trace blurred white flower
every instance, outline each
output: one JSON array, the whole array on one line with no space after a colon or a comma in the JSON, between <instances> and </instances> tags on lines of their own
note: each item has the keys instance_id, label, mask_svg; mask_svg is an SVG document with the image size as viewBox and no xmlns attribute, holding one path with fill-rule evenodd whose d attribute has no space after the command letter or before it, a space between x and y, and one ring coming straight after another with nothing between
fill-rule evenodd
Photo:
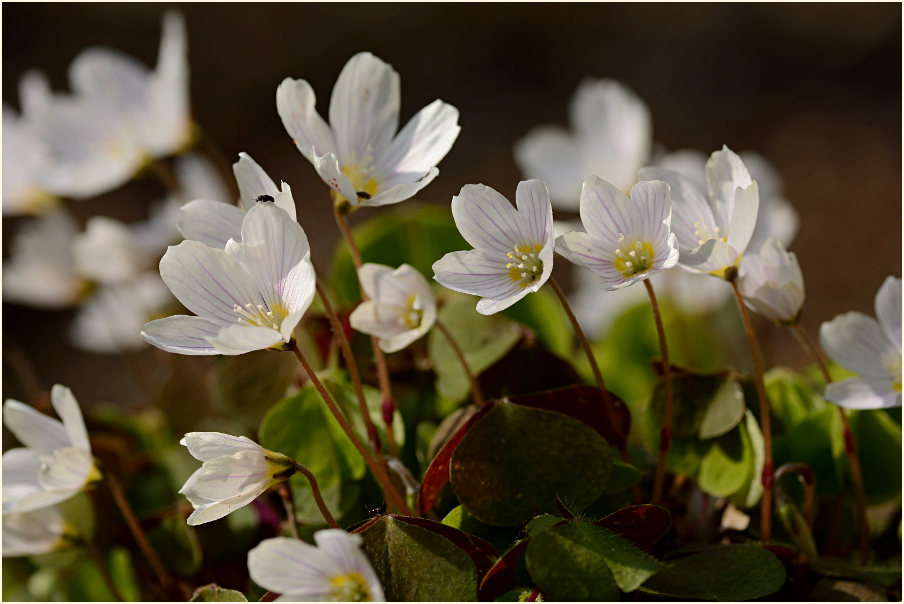
<instances>
[{"instance_id":1,"label":"blurred white flower","mask_svg":"<svg viewBox=\"0 0 904 604\"><path fill-rule=\"evenodd\" d=\"M213 432L193 432L185 435L180 444L187 447L191 455L202 462L202 467L193 473L179 492L186 496L195 509L186 522L193 526L216 520L248 504L273 486L285 480L295 472L294 461L281 454L267 450L248 438Z\"/></svg>"},{"instance_id":2,"label":"blurred white flower","mask_svg":"<svg viewBox=\"0 0 904 604\"><path fill-rule=\"evenodd\" d=\"M292 220L296 220L296 207L289 185L283 181L278 188L262 167L243 151L239 156L239 160L233 164L233 170L240 193L239 206L207 198L194 199L182 207L177 226L186 240L199 241L213 247L223 249L230 238L241 242L241 227L246 211L258 203L272 203L287 212Z\"/></svg>"},{"instance_id":3,"label":"blurred white flower","mask_svg":"<svg viewBox=\"0 0 904 604\"><path fill-rule=\"evenodd\" d=\"M313 299L315 286L308 242L303 230L285 211L268 203L258 203L245 214L241 229L242 241L230 240L222 251L197 241L185 241L169 248L160 263L160 274L166 284L179 301L198 316L177 315L146 323L141 334L146 341L167 351L190 355L241 354L249 351L281 346L291 341L293 331Z\"/></svg>"},{"instance_id":4,"label":"blurred white flower","mask_svg":"<svg viewBox=\"0 0 904 604\"><path fill-rule=\"evenodd\" d=\"M302 155L312 163L321 179L331 187L336 203L344 200L353 207L386 205L407 200L439 174L436 165L448 152L459 133L457 108L438 100L425 107L397 134L400 104L400 77L391 66L369 53L363 52L353 56L341 71L332 93L329 110L329 126L315 109L316 99L312 88L306 80L286 78L277 89L277 109L284 125Z\"/></svg>"},{"instance_id":5,"label":"blurred white flower","mask_svg":"<svg viewBox=\"0 0 904 604\"><path fill-rule=\"evenodd\" d=\"M47 156L40 184L54 194L82 199L95 196L125 183L150 159L164 157L180 151L190 142L193 132L189 111L185 22L178 13L167 12L163 20L163 31L156 70L152 71L132 58L112 49L90 48L79 54L68 69L72 94L51 94L43 76L31 72L29 94L22 94L23 112L35 137L44 146Z\"/></svg>"},{"instance_id":6,"label":"blurred white flower","mask_svg":"<svg viewBox=\"0 0 904 604\"><path fill-rule=\"evenodd\" d=\"M416 269L406 263L394 270L386 265L367 263L362 266L358 273L364 292L369 299L361 303L350 315L350 324L356 330L379 338L380 349L388 353L395 352L404 348L428 332L436 320L436 305L435 298L428 282Z\"/></svg>"},{"instance_id":7,"label":"blurred white flower","mask_svg":"<svg viewBox=\"0 0 904 604\"><path fill-rule=\"evenodd\" d=\"M62 421L51 418L18 401L7 399L3 408L3 423L24 446L6 451L2 457L2 513L26 512L50 506L68 499L83 489L88 484L100 478L100 473L95 467L87 432L78 404L70 389L58 384L51 389L51 402Z\"/></svg>"},{"instance_id":8,"label":"blurred white flower","mask_svg":"<svg viewBox=\"0 0 904 604\"><path fill-rule=\"evenodd\" d=\"M902 406L902 279L889 276L876 294L874 305L877 320L862 313L853 311L839 315L821 325L819 335L821 345L830 359L849 370L862 375L831 383L826 386L825 398L843 407L853 409L871 409Z\"/></svg>"},{"instance_id":9,"label":"blurred white flower","mask_svg":"<svg viewBox=\"0 0 904 604\"><path fill-rule=\"evenodd\" d=\"M50 506L28 512L16 513L4 513L2 517L2 557L9 557L39 555L57 550L66 543L64 536L67 532L68 526L62 513L57 506Z\"/></svg>"},{"instance_id":10,"label":"blurred white flower","mask_svg":"<svg viewBox=\"0 0 904 604\"><path fill-rule=\"evenodd\" d=\"M741 159L725 145L722 150L714 152L707 162L705 171L707 190L706 195L693 182L676 172L656 167L643 167L638 174L640 180L661 180L669 183L673 206L672 228L677 236L680 249L679 264L694 272L709 273L722 278L730 275L732 269L738 268L756 224L757 211L759 203L757 185L751 178Z\"/></svg>"},{"instance_id":11,"label":"blurred white flower","mask_svg":"<svg viewBox=\"0 0 904 604\"><path fill-rule=\"evenodd\" d=\"M23 224L11 240L9 258L3 262L2 294L6 301L50 309L64 308L75 304L87 289L87 281L76 272L72 252L72 243L78 232L78 226L72 215L64 208L59 208Z\"/></svg>"},{"instance_id":12,"label":"blurred white flower","mask_svg":"<svg viewBox=\"0 0 904 604\"><path fill-rule=\"evenodd\" d=\"M358 535L348 533L340 529L328 529L315 532L314 537L316 547L299 540L282 537L266 539L248 553L248 566L251 579L263 588L282 595L277 600L284 601L386 601L382 587L367 557L360 548L363 539Z\"/></svg>"},{"instance_id":13,"label":"blurred white flower","mask_svg":"<svg viewBox=\"0 0 904 604\"><path fill-rule=\"evenodd\" d=\"M770 236L757 252L746 254L741 264L738 286L747 306L759 314L778 323L791 324L796 323L804 301L805 295L803 277L796 256L793 252L787 252L777 238Z\"/></svg>"},{"instance_id":14,"label":"blurred white flower","mask_svg":"<svg viewBox=\"0 0 904 604\"><path fill-rule=\"evenodd\" d=\"M434 279L448 289L482 297L476 308L479 313L487 315L504 310L528 294L539 290L551 274L553 264L554 230L550 200L546 185L540 180L520 181L516 191L516 209L504 196L486 185L465 185L452 201L453 218L464 239L476 249L468 251L450 252L433 264Z\"/></svg>"},{"instance_id":15,"label":"blurred white flower","mask_svg":"<svg viewBox=\"0 0 904 604\"><path fill-rule=\"evenodd\" d=\"M3 215L26 214L41 214L57 204L57 198L47 190L42 178L48 167L49 158L48 151L27 121L21 118L9 107L4 103L2 109L3 136L2 141L2 211Z\"/></svg>"},{"instance_id":16,"label":"blurred white flower","mask_svg":"<svg viewBox=\"0 0 904 604\"><path fill-rule=\"evenodd\" d=\"M626 193L636 180L636 171L649 161L652 143L652 127L650 113L645 103L623 84L611 79L587 79L581 83L572 98L569 110L572 132L561 126L546 125L535 128L515 144L515 158L523 174L528 178L537 178L547 183L553 204L564 209L578 210L581 183L589 176L597 176L611 183Z\"/></svg>"},{"instance_id":17,"label":"blurred white flower","mask_svg":"<svg viewBox=\"0 0 904 604\"><path fill-rule=\"evenodd\" d=\"M598 278L599 285L606 290L620 289L675 265L679 255L675 235L670 232L671 204L668 184L658 181L636 183L631 190L630 198L613 185L594 175L584 181L580 201L580 213L585 232L571 232L559 237L556 242L556 251L570 261L591 270Z\"/></svg>"}]
</instances>

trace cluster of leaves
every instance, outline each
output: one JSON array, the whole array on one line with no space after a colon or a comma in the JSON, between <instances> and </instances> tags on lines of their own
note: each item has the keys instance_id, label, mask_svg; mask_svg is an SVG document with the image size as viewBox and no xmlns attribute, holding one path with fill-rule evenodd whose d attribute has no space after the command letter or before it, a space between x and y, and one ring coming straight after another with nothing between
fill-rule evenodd
<instances>
[{"instance_id":1,"label":"cluster of leaves","mask_svg":"<svg viewBox=\"0 0 904 604\"><path fill-rule=\"evenodd\" d=\"M258 540L284 532L283 507L274 494L207 526L188 527L183 519L190 508L176 492L197 465L176 442L182 430L214 430L254 436L263 446L295 458L313 471L328 507L341 525L359 533L389 600L615 600L623 597L716 600L781 599L884 599L900 597L901 411L854 411L849 417L860 451L873 531L873 560L867 567L847 561L856 537L848 466L837 410L821 398L819 377L779 368L767 374L776 465L801 461L812 469L816 494L815 525L808 526L801 482L791 473L777 482L776 514L780 521L770 546L757 543L757 513L747 513L762 497L763 442L752 383L723 368L725 353L706 318L664 313L674 352L675 415L667 471L675 477L662 507L641 503L649 490L663 415L663 383L656 362L658 347L649 308L627 309L604 341L593 343L616 400L623 432L629 434L629 460L620 457L616 434L602 416L600 390L588 385L589 373L561 308L542 290L496 316L477 315L473 298L445 292L439 317L453 332L488 401L481 407L469 403L469 384L447 341L436 333L389 358L398 407L391 428L403 462L420 484L408 497L419 518L381 512L382 497L365 464L310 384L299 386L292 356L267 351L232 358L192 359L164 355L158 407L131 414L112 408L94 408L90 423L98 456L128 478L127 495L182 592L149 592L150 572L119 523L99 522L113 507L104 492L73 499L70 512L105 553L115 587L126 600L178 596L203 601L239 601L267 595L247 578L244 555ZM409 204L359 227L355 235L365 259L394 266L407 262L428 274L431 261L464 245L446 211ZM63 552L4 562L4 599L113 599L91 558ZM321 359L321 377L363 439L366 434L353 388L330 341L329 325L313 310L306 322L304 348ZM353 264L345 249L339 249L330 281L338 306L348 312L360 297ZM306 540L325 525L302 475L289 479L302 536ZM368 408L386 443L379 389L365 385ZM370 342L359 334L352 341L369 384Z\"/></svg>"}]
</instances>

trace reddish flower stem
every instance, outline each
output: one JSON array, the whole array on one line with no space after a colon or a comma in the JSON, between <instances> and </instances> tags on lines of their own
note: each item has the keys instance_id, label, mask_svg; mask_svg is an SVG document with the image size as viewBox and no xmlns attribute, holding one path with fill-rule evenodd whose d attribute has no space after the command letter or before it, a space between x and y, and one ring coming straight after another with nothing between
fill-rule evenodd
<instances>
[{"instance_id":1,"label":"reddish flower stem","mask_svg":"<svg viewBox=\"0 0 904 604\"><path fill-rule=\"evenodd\" d=\"M673 411L673 389L670 360L665 332L658 303L652 285L648 279L643 279L644 284L648 292L659 338L665 385L665 398L664 421L660 436L659 455L654 481L652 503L657 504L661 501L665 474L667 457L670 446Z\"/></svg>"}]
</instances>

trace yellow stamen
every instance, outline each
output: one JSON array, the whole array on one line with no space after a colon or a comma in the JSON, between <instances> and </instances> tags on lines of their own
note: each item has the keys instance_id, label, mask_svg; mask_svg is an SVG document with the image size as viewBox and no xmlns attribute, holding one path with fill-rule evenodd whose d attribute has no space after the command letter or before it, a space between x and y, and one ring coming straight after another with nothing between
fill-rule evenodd
<instances>
[{"instance_id":1,"label":"yellow stamen","mask_svg":"<svg viewBox=\"0 0 904 604\"><path fill-rule=\"evenodd\" d=\"M354 572L335 576L330 580L331 588L329 596L331 601L343 601L347 602L368 601L372 601L372 595L365 579L360 573Z\"/></svg>"},{"instance_id":2,"label":"yellow stamen","mask_svg":"<svg viewBox=\"0 0 904 604\"><path fill-rule=\"evenodd\" d=\"M655 251L651 243L637 240L634 236L627 236L620 234L619 241L619 247L614 251L615 257L612 264L624 277L629 278L649 271L653 266L655 258Z\"/></svg>"},{"instance_id":3,"label":"yellow stamen","mask_svg":"<svg viewBox=\"0 0 904 604\"><path fill-rule=\"evenodd\" d=\"M523 288L527 288L540 279L543 273L543 262L539 259L539 254L542 248L540 245L516 245L511 252L505 254L510 261L505 266L509 271L509 275L512 280Z\"/></svg>"}]
</instances>

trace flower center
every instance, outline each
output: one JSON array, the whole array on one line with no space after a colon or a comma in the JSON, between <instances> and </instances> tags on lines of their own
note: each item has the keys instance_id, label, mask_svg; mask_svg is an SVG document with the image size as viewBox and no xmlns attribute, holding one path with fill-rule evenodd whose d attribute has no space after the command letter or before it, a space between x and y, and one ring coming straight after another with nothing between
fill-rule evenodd
<instances>
[{"instance_id":1,"label":"flower center","mask_svg":"<svg viewBox=\"0 0 904 604\"><path fill-rule=\"evenodd\" d=\"M378 187L377 181L370 176L370 166L366 164L355 164L342 167L341 171L349 180L357 193L359 199L368 200L375 195ZM332 194L334 203L344 201L348 201L354 205L358 205L358 199L354 200L347 200L337 191L333 189Z\"/></svg>"},{"instance_id":2,"label":"flower center","mask_svg":"<svg viewBox=\"0 0 904 604\"><path fill-rule=\"evenodd\" d=\"M527 288L541 278L543 271L543 263L538 256L542 246L536 245L529 245L519 246L515 245L512 252L505 254L510 261L506 263L505 267L509 270L509 275L512 280L523 288Z\"/></svg>"},{"instance_id":3,"label":"flower center","mask_svg":"<svg viewBox=\"0 0 904 604\"><path fill-rule=\"evenodd\" d=\"M728 240L720 234L720 227L717 225L710 225L703 219L694 222L694 234L698 240L698 245L701 245L711 239L721 239L723 242Z\"/></svg>"},{"instance_id":4,"label":"flower center","mask_svg":"<svg viewBox=\"0 0 904 604\"><path fill-rule=\"evenodd\" d=\"M260 304L254 305L249 303L242 306L234 305L233 310L237 318L237 322L242 325L269 328L279 331L282 320L288 316L288 312L286 308L278 303L268 306L264 304Z\"/></svg>"},{"instance_id":5,"label":"flower center","mask_svg":"<svg viewBox=\"0 0 904 604\"><path fill-rule=\"evenodd\" d=\"M410 329L415 329L419 327L421 323L423 315L423 304L418 295L414 295L409 298L405 311L398 319L398 324L404 326Z\"/></svg>"},{"instance_id":6,"label":"flower center","mask_svg":"<svg viewBox=\"0 0 904 604\"><path fill-rule=\"evenodd\" d=\"M366 581L362 575L356 572L351 572L346 574L333 576L330 580L331 587L329 597L331 601L343 601L347 602L368 601L372 601L371 593Z\"/></svg>"},{"instance_id":7,"label":"flower center","mask_svg":"<svg viewBox=\"0 0 904 604\"><path fill-rule=\"evenodd\" d=\"M652 244L645 241L639 241L633 236L626 236L620 233L619 240L619 246L614 252L616 257L613 262L614 267L626 278L647 272L653 267L655 254Z\"/></svg>"}]
</instances>

